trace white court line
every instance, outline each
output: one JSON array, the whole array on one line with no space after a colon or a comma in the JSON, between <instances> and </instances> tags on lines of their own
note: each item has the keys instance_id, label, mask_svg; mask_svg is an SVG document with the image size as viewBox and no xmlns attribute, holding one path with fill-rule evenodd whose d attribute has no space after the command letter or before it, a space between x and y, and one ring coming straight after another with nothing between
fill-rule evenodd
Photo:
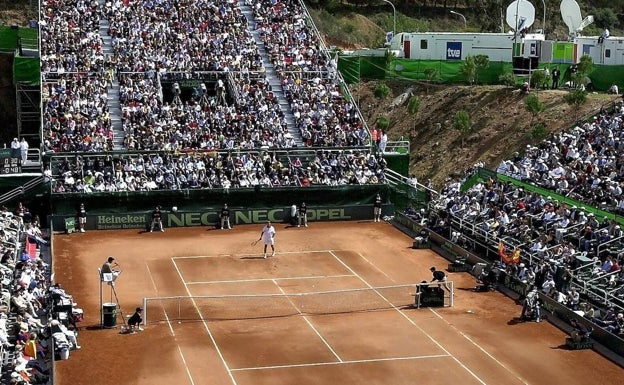
<instances>
[{"instance_id":1,"label":"white court line","mask_svg":"<svg viewBox=\"0 0 624 385\"><path fill-rule=\"evenodd\" d=\"M360 253L357 253L361 258L365 260L365 261L379 272L381 273L393 282L397 282L389 276L383 271L376 266L376 265L371 262Z\"/></svg>"},{"instance_id":2,"label":"white court line","mask_svg":"<svg viewBox=\"0 0 624 385\"><path fill-rule=\"evenodd\" d=\"M306 322L308 324L321 340L334 355L339 362L342 362L342 360L335 350L333 349L327 341L314 326L309 320L307 316L303 315L299 309L295 304L290 297L287 297L289 301L293 306L299 313ZM286 294L282 287L276 282L274 282L282 294L286 295Z\"/></svg>"},{"instance_id":3,"label":"white court line","mask_svg":"<svg viewBox=\"0 0 624 385\"><path fill-rule=\"evenodd\" d=\"M212 284L233 283L256 282L268 281L272 281L279 280L277 281L288 280L300 280L317 279L321 278L323 279L330 278L334 278L355 277L351 274L342 274L344 275L314 276L286 277L272 278L262 278L250 279L230 280L208 281L195 281L187 282L188 285L197 284Z\"/></svg>"},{"instance_id":4,"label":"white court line","mask_svg":"<svg viewBox=\"0 0 624 385\"><path fill-rule=\"evenodd\" d=\"M243 253L241 254L220 254L206 255L188 256L184 256L170 257L173 259L192 259L211 258L229 256L236 257L240 257L257 256L260 260L263 253ZM300 250L298 251L276 251L276 255L283 254L296 254L317 253L327 253L333 250Z\"/></svg>"},{"instance_id":5,"label":"white court line","mask_svg":"<svg viewBox=\"0 0 624 385\"><path fill-rule=\"evenodd\" d=\"M403 312L400 309L393 306L394 309L410 323L418 329L427 337L454 360L462 367L480 383L486 385L486 383L480 378L463 363L455 357L446 349L438 341L425 331L413 321ZM360 276L347 265L336 255L330 251L330 254L346 268L361 279L363 283L373 290L382 298L392 305L390 301L389 301L371 285L363 278Z\"/></svg>"},{"instance_id":6,"label":"white court line","mask_svg":"<svg viewBox=\"0 0 624 385\"><path fill-rule=\"evenodd\" d=\"M434 358L450 357L449 355L444 354L440 355L434 355L418 356L406 357L384 358L375 359L355 360L336 362L330 362L308 363L301 364L283 365L260 367L256 367L242 368L232 369L232 371L251 371L255 370L278 369L302 367L313 367L320 366L337 365L346 364L369 363L391 361L395 361L412 360Z\"/></svg>"},{"instance_id":7,"label":"white court line","mask_svg":"<svg viewBox=\"0 0 624 385\"><path fill-rule=\"evenodd\" d=\"M182 359L183 364L184 364L187 374L192 385L194 385L195 384L193 379L189 368L181 349L180 345L177 345L179 353Z\"/></svg>"},{"instance_id":8,"label":"white court line","mask_svg":"<svg viewBox=\"0 0 624 385\"><path fill-rule=\"evenodd\" d=\"M528 385L528 383L509 368L488 352L475 341L448 321L432 308L428 309L435 314L439 318L443 321L446 322L449 327L453 329L461 335L467 340L489 357L491 359L502 367L524 384Z\"/></svg>"},{"instance_id":9,"label":"white court line","mask_svg":"<svg viewBox=\"0 0 624 385\"><path fill-rule=\"evenodd\" d=\"M194 298L190 298L203 324L205 329L215 348L215 350L219 356L231 379L233 384L236 385L237 383L232 374L231 370L228 365L214 337L209 328L203 315L197 305ZM183 277L181 272L173 258L172 261L182 283L183 283L188 296L193 297Z\"/></svg>"},{"instance_id":10,"label":"white court line","mask_svg":"<svg viewBox=\"0 0 624 385\"><path fill-rule=\"evenodd\" d=\"M161 306L162 309L164 314L172 336L175 336L175 332L173 328L167 313L164 309L165 308ZM158 293L158 289L148 264L146 263L146 267L148 271L148 274L151 280L153 286L156 293ZM184 358L182 355L182 359L184 362ZM147 309L143 311L147 312Z\"/></svg>"},{"instance_id":11,"label":"white court line","mask_svg":"<svg viewBox=\"0 0 624 385\"><path fill-rule=\"evenodd\" d=\"M183 363L188 377L191 385L195 385L194 381L191 374L185 358L180 346L179 347L179 343L177 346L180 357ZM163 308L163 312L168 325L172 336L175 337L175 332L173 328L167 313ZM158 289L156 285L152 274L148 264L146 262L146 266L153 286L156 292L158 292Z\"/></svg>"}]
</instances>

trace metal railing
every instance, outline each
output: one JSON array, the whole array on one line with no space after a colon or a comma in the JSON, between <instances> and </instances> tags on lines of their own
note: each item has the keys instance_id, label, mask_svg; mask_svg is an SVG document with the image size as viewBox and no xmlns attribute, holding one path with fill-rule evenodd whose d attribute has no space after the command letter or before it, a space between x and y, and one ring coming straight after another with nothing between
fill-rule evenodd
<instances>
[{"instance_id":1,"label":"metal railing","mask_svg":"<svg viewBox=\"0 0 624 385\"><path fill-rule=\"evenodd\" d=\"M45 182L45 178L42 176L31 180L27 182L23 185L15 188L0 196L0 205L5 203L13 200L23 195L37 187Z\"/></svg>"}]
</instances>

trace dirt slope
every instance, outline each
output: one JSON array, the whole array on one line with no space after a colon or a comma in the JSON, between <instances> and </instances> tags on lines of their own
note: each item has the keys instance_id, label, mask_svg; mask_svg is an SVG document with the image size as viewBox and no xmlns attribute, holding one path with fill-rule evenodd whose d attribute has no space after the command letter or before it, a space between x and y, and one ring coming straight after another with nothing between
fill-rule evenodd
<instances>
[{"instance_id":1,"label":"dirt slope","mask_svg":"<svg viewBox=\"0 0 624 385\"><path fill-rule=\"evenodd\" d=\"M537 143L541 140L531 137L531 116L525 105L525 96L518 91L500 86L488 86L472 87L459 85L430 87L428 93L424 85L405 83L387 83L393 93L384 101L374 97L372 92L377 82L368 82L352 86L353 97L358 100L362 112L371 129L380 116L386 116L390 122L388 140L409 139L411 146L410 172L416 175L420 182L430 178L438 188L447 178L459 175L477 162L483 162L489 169L495 169L501 161L516 151L520 151L529 143ZM560 132L574 126L575 118L587 117L598 112L602 106L610 106L619 96L589 93L587 103L577 109L567 104L563 98L567 90L540 90L537 95L547 109L534 121L543 123L549 133ZM420 100L420 110L413 116L408 113L406 102L395 108L391 108L396 99L411 88ZM454 115L459 109L469 113L473 129L463 140L463 148L460 132L453 128Z\"/></svg>"}]
</instances>

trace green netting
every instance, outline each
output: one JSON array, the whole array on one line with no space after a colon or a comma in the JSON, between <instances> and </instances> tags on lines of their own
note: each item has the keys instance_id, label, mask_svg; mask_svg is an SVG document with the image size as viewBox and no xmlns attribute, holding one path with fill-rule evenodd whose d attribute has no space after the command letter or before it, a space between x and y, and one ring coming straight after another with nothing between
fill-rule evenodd
<instances>
[{"instance_id":1,"label":"green netting","mask_svg":"<svg viewBox=\"0 0 624 385\"><path fill-rule=\"evenodd\" d=\"M382 79L396 77L426 81L425 70L431 68L436 70L438 80L447 83L466 83L465 77L461 73L462 61L426 60L414 60L397 58L387 67L385 57L372 57L340 56L338 68L348 84L357 83L361 79ZM595 64L589 77L595 90L607 91L614 81L620 88L624 88L624 66L610 66ZM478 71L478 84L500 84L499 75L511 72L513 68L512 63L496 62L490 62L489 67ZM538 68L549 67L551 71L557 65L562 73L560 80L561 85L570 80L568 70L571 64L555 63L541 63ZM569 45L563 44L558 46L557 56L568 57Z\"/></svg>"},{"instance_id":2,"label":"green netting","mask_svg":"<svg viewBox=\"0 0 624 385\"><path fill-rule=\"evenodd\" d=\"M425 70L430 68L435 69L439 78L444 82L450 82L457 83L466 82L465 78L461 73L461 68L464 62L462 61L442 61L395 59L392 65L396 74L406 78L421 80L427 80L425 74ZM499 84L499 75L512 71L512 67L511 63L495 62L490 62L489 67L478 71L478 83L483 84Z\"/></svg>"},{"instance_id":3,"label":"green netting","mask_svg":"<svg viewBox=\"0 0 624 385\"><path fill-rule=\"evenodd\" d=\"M27 83L31 85L40 85L40 61L38 57L25 57L15 56L13 66L13 70L14 74L13 76L14 84L19 82L23 82Z\"/></svg>"},{"instance_id":4,"label":"green netting","mask_svg":"<svg viewBox=\"0 0 624 385\"><path fill-rule=\"evenodd\" d=\"M368 57L346 56L340 56L338 62L338 68L346 82L349 84L356 83L362 78L367 79L381 79L385 78L387 70L386 67L386 57Z\"/></svg>"},{"instance_id":5,"label":"green netting","mask_svg":"<svg viewBox=\"0 0 624 385\"><path fill-rule=\"evenodd\" d=\"M18 46L20 39L22 39L27 42L34 42L36 43L38 39L38 31L37 29L21 27L8 27L4 26L0 28L0 52L14 52ZM31 47L32 43L27 44ZM36 49L37 44L33 45Z\"/></svg>"},{"instance_id":6,"label":"green netting","mask_svg":"<svg viewBox=\"0 0 624 385\"><path fill-rule=\"evenodd\" d=\"M18 31L18 37L22 38L23 39L30 39L37 40L38 38L38 29L30 28L19 28Z\"/></svg>"},{"instance_id":7,"label":"green netting","mask_svg":"<svg viewBox=\"0 0 624 385\"><path fill-rule=\"evenodd\" d=\"M624 66L618 66L596 65L595 63L593 70L589 76L592 82L594 89L604 91L608 90L613 82L617 84L620 90L624 89Z\"/></svg>"},{"instance_id":8,"label":"green netting","mask_svg":"<svg viewBox=\"0 0 624 385\"><path fill-rule=\"evenodd\" d=\"M7 27L0 27L0 52L14 52L18 45L18 34L19 30L17 28Z\"/></svg>"}]
</instances>

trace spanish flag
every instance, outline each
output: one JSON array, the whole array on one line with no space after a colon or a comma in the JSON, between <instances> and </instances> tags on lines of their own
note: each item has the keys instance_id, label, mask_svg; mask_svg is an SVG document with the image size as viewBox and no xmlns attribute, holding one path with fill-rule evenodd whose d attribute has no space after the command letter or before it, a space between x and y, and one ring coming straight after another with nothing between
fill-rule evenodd
<instances>
[{"instance_id":1,"label":"spanish flag","mask_svg":"<svg viewBox=\"0 0 624 385\"><path fill-rule=\"evenodd\" d=\"M508 254L507 254L505 246L502 242L503 241L499 241L498 249L498 253L500 257L502 262L506 264L516 264L520 262L520 250L516 248L512 253Z\"/></svg>"},{"instance_id":2,"label":"spanish flag","mask_svg":"<svg viewBox=\"0 0 624 385\"><path fill-rule=\"evenodd\" d=\"M498 248L498 253L501 258L503 262L507 262L505 260L507 256L505 246L502 241L499 241Z\"/></svg>"}]
</instances>

